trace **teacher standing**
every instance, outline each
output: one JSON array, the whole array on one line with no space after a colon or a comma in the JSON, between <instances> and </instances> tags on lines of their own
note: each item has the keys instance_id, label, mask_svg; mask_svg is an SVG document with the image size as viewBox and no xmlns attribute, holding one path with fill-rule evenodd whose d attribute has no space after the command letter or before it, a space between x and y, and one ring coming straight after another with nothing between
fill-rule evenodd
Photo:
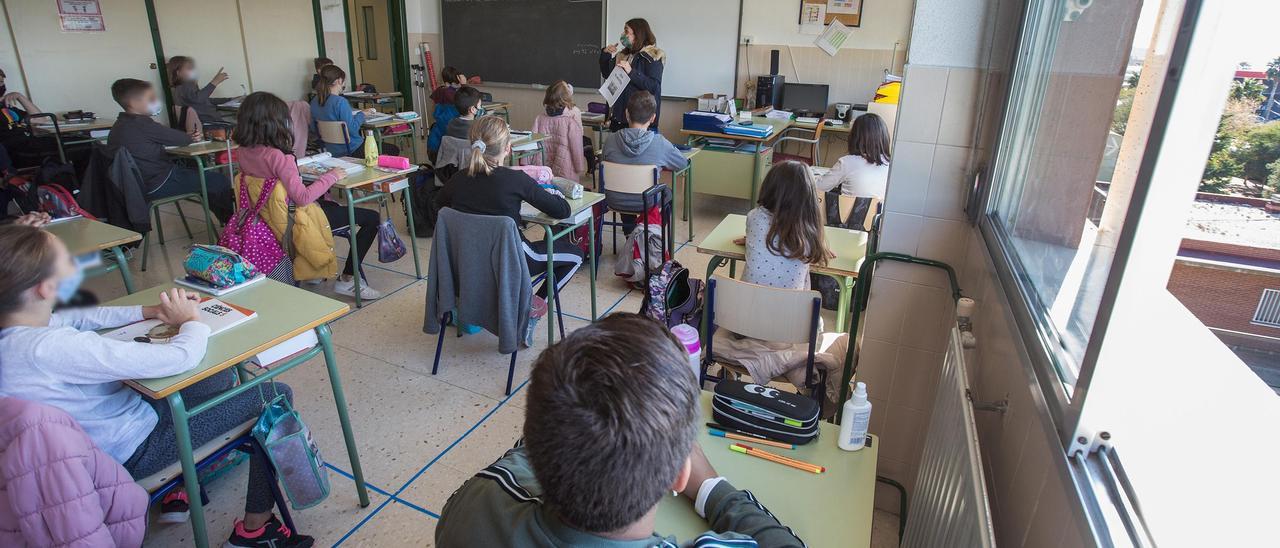
<instances>
[{"instance_id":1,"label":"teacher standing","mask_svg":"<svg viewBox=\"0 0 1280 548\"><path fill-rule=\"evenodd\" d=\"M652 130L657 131L661 105L661 87L665 55L663 51L656 46L656 39L647 21L642 18L633 18L625 23L623 32L619 39L622 49L618 50L618 44L611 44L602 49L599 60L602 77L607 78L615 67L620 68L629 75L630 81L611 107L610 131L618 131L628 126L624 109L632 93L636 91L649 91L658 101L658 108Z\"/></svg>"}]
</instances>

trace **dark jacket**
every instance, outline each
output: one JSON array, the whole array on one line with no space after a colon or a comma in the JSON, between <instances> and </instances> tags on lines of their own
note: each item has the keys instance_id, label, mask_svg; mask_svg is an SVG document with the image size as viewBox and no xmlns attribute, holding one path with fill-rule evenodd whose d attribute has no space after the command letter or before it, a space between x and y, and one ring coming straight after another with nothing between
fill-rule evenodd
<instances>
[{"instance_id":1,"label":"dark jacket","mask_svg":"<svg viewBox=\"0 0 1280 548\"><path fill-rule=\"evenodd\" d=\"M650 91L658 101L654 127L660 117L662 92L661 91L665 52L653 45L644 47L639 53L629 55L619 51L616 58L601 50L599 58L601 76L607 78L614 68L618 59L631 59L630 82L618 98L615 104L611 106L611 132L627 126L625 108L632 93L639 90Z\"/></svg>"},{"instance_id":2,"label":"dark jacket","mask_svg":"<svg viewBox=\"0 0 1280 548\"><path fill-rule=\"evenodd\" d=\"M217 87L211 83L202 88L195 82L185 82L174 87L173 92L175 102L180 106L187 106L193 108L203 123L219 122L223 121L217 110L217 106L231 101L233 97L225 97L217 98L211 97Z\"/></svg>"},{"instance_id":3,"label":"dark jacket","mask_svg":"<svg viewBox=\"0 0 1280 548\"><path fill-rule=\"evenodd\" d=\"M89 212L110 224L144 234L152 230L148 205L143 190L143 180L138 167L127 149L118 147L112 155L105 146L95 144L81 186L78 202Z\"/></svg>"},{"instance_id":4,"label":"dark jacket","mask_svg":"<svg viewBox=\"0 0 1280 548\"><path fill-rule=\"evenodd\" d=\"M175 164L173 157L165 150L165 146L183 146L191 144L191 137L186 133L158 123L149 116L126 113L120 113L109 134L107 144L109 154L113 156L122 148L127 149L141 173L144 183L143 191L148 193L160 187L167 179Z\"/></svg>"}]
</instances>

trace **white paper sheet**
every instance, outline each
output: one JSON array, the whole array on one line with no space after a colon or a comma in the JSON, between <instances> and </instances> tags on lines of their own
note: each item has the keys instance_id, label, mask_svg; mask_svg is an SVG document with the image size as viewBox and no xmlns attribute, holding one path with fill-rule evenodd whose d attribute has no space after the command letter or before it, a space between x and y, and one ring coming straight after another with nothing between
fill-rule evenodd
<instances>
[{"instance_id":1,"label":"white paper sheet","mask_svg":"<svg viewBox=\"0 0 1280 548\"><path fill-rule=\"evenodd\" d=\"M815 39L815 45L821 49L829 55L834 56L847 40L850 34L850 30L838 20L833 20L823 33Z\"/></svg>"},{"instance_id":2,"label":"white paper sheet","mask_svg":"<svg viewBox=\"0 0 1280 548\"><path fill-rule=\"evenodd\" d=\"M630 82L629 74L616 66L599 90L599 92L605 99L606 103L612 106L617 100L620 95Z\"/></svg>"},{"instance_id":3,"label":"white paper sheet","mask_svg":"<svg viewBox=\"0 0 1280 548\"><path fill-rule=\"evenodd\" d=\"M820 35L824 31L827 5L821 4L801 4L801 12L800 33L810 35Z\"/></svg>"}]
</instances>

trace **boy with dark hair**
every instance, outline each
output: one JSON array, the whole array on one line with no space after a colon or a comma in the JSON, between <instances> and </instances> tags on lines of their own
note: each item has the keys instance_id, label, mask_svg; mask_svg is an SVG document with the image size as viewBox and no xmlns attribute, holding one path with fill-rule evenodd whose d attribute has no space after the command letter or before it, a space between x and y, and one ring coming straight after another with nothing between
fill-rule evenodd
<instances>
[{"instance_id":1,"label":"boy with dark hair","mask_svg":"<svg viewBox=\"0 0 1280 548\"><path fill-rule=\"evenodd\" d=\"M625 114L629 125L618 132L602 145L602 160L608 162L636 165L655 165L663 170L678 171L688 166L688 159L651 125L656 122L657 100L649 91L637 91L632 93L626 105ZM605 191L610 207L636 212L643 207L642 195L610 192L607 186ZM635 215L620 215L625 233L630 234L635 225ZM670 187L663 185L660 198L664 202L670 197Z\"/></svg>"},{"instance_id":2,"label":"boy with dark hair","mask_svg":"<svg viewBox=\"0 0 1280 548\"><path fill-rule=\"evenodd\" d=\"M129 78L115 81L111 87L112 98L125 110L118 117L108 136L107 151L113 158L120 148L128 149L142 176L147 201L184 194L200 193L200 175L195 169L175 165L165 146L185 146L204 137L199 133L189 134L156 122L153 117L162 114L164 109L151 82ZM206 181L209 208L224 225L233 212L230 183L222 172L206 172Z\"/></svg>"},{"instance_id":3,"label":"boy with dark hair","mask_svg":"<svg viewBox=\"0 0 1280 548\"><path fill-rule=\"evenodd\" d=\"M582 328L543 352L535 362L530 384L523 442L465 483L447 501L436 529L436 546L675 546L675 539L654 533L657 505L668 492L677 491L689 498L714 529L685 546L723 546L727 540L734 546L800 547L804 544L745 491L738 490L718 476L695 441L700 393L681 347L665 327L639 314L617 313Z\"/></svg>"},{"instance_id":4,"label":"boy with dark hair","mask_svg":"<svg viewBox=\"0 0 1280 548\"><path fill-rule=\"evenodd\" d=\"M483 111L480 107L481 101L481 92L476 88L469 86L461 86L454 95L453 103L457 110L458 116L449 121L445 135L469 141L469 132L471 124L477 116L482 115Z\"/></svg>"}]
</instances>

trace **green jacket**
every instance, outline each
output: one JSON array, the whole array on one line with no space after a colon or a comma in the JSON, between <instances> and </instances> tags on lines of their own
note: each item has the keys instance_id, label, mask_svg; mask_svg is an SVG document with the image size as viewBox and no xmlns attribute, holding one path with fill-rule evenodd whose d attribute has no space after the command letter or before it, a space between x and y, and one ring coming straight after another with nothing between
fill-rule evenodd
<instances>
[{"instance_id":1,"label":"green jacket","mask_svg":"<svg viewBox=\"0 0 1280 548\"><path fill-rule=\"evenodd\" d=\"M560 520L542 504L542 490L535 477L524 447L510 449L501 459L468 480L450 497L443 510L435 532L435 544L442 548L473 546L498 547L532 547L669 548L754 547L804 547L804 543L760 504L750 492L735 489L726 481L720 482L711 492L705 506L706 516L713 530L680 544L672 537L664 537L655 533L651 538L638 541L620 541L603 538L571 528Z\"/></svg>"}]
</instances>

